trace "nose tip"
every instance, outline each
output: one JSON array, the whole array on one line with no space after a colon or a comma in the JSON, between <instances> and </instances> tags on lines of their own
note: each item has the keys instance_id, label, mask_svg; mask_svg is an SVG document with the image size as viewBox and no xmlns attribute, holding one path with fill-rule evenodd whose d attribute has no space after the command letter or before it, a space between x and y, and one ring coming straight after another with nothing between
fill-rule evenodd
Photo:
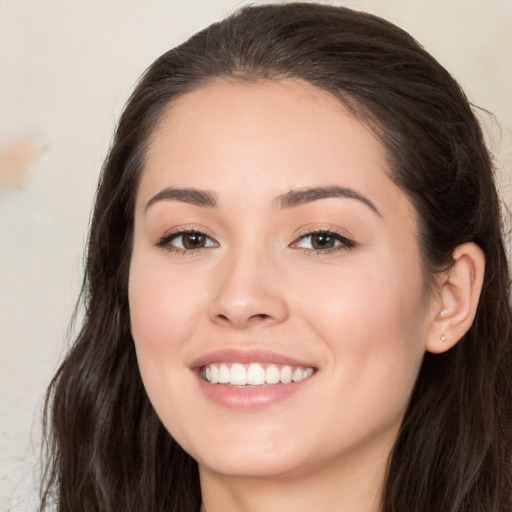
<instances>
[{"instance_id":1,"label":"nose tip","mask_svg":"<svg viewBox=\"0 0 512 512\"><path fill-rule=\"evenodd\" d=\"M261 268L254 266L249 270L232 266L224 278L219 275L219 286L210 304L208 313L211 320L220 325L241 329L256 326L271 326L282 322L288 317L288 307L283 293L269 276L264 276Z\"/></svg>"}]
</instances>

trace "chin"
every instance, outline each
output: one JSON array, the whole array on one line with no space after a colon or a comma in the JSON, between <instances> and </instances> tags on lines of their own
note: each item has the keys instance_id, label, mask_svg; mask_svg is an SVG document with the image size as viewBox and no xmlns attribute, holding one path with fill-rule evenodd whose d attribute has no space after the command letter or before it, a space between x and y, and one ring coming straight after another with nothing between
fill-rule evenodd
<instances>
[{"instance_id":1,"label":"chin","mask_svg":"<svg viewBox=\"0 0 512 512\"><path fill-rule=\"evenodd\" d=\"M283 476L295 472L303 465L307 466L312 450L308 450L305 444L299 445L299 440L290 435L289 428L285 432L278 428L274 430L269 426L252 429L247 425L238 425L236 429L230 429L223 431L223 435L211 435L215 430L218 434L220 427L214 427L210 432L195 436L193 441L200 439L199 443L185 441L182 446L198 463L201 468L211 472L238 477L257 477L261 478Z\"/></svg>"},{"instance_id":2,"label":"chin","mask_svg":"<svg viewBox=\"0 0 512 512\"><path fill-rule=\"evenodd\" d=\"M217 455L212 453L203 458L196 459L199 465L200 470L232 477L243 478L254 478L258 479L283 477L299 473L301 466L300 461L296 460L296 455L291 457L286 454L280 453L269 454L255 453L248 453L234 457L224 453Z\"/></svg>"}]
</instances>

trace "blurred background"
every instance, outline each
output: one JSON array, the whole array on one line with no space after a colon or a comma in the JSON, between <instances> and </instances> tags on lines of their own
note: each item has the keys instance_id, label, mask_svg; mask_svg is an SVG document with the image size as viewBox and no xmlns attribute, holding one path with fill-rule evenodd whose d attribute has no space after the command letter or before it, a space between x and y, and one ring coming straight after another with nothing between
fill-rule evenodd
<instances>
[{"instance_id":1,"label":"blurred background","mask_svg":"<svg viewBox=\"0 0 512 512\"><path fill-rule=\"evenodd\" d=\"M37 505L41 407L46 387L69 343L67 331L80 286L90 209L100 168L108 148L116 120L139 75L156 57L206 25L221 18L248 2L229 0L122 0L0 0L0 511L33 511ZM327 2L379 14L412 33L459 81L472 103L482 108L479 115L495 159L502 197L510 208L512 204L512 0L349 0Z\"/></svg>"}]
</instances>

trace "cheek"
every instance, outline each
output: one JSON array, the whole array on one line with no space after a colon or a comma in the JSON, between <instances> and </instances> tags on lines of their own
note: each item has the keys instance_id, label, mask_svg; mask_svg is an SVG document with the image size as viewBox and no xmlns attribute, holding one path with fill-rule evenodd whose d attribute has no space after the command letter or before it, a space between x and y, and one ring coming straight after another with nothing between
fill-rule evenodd
<instances>
[{"instance_id":1,"label":"cheek","mask_svg":"<svg viewBox=\"0 0 512 512\"><path fill-rule=\"evenodd\" d=\"M130 267L130 275L128 293L132 333L136 344L148 344L161 345L161 349L172 344L168 342L173 340L173 342L186 335L188 330L192 329L194 324L193 319L200 298L194 295L189 288L179 281L179 274L175 272L166 272L162 266L148 258L139 257L134 255Z\"/></svg>"},{"instance_id":2,"label":"cheek","mask_svg":"<svg viewBox=\"0 0 512 512\"><path fill-rule=\"evenodd\" d=\"M339 383L337 388L345 400L353 400L354 406L363 412L364 404L368 404L367 413L371 415L380 407L387 414L398 414L405 407L416 378L424 353L424 338L427 326L425 313L427 309L420 273L408 269L406 265L401 268L402 272L391 272L389 265L385 271L374 265L367 269L359 268L358 272L341 274L327 284L310 287L307 299L302 305L310 325L325 342L331 354L332 365L330 369Z\"/></svg>"},{"instance_id":3,"label":"cheek","mask_svg":"<svg viewBox=\"0 0 512 512\"><path fill-rule=\"evenodd\" d=\"M159 262L143 254L134 253L130 267L129 288L129 303L132 335L135 345L139 369L146 391L155 410L166 427L188 425L191 421L189 408L180 406L185 403L188 391L187 385L189 378L186 365L187 343L194 335L198 322L197 315L199 298L192 292L194 288L185 286L185 282L180 282L180 272L170 272Z\"/></svg>"},{"instance_id":4,"label":"cheek","mask_svg":"<svg viewBox=\"0 0 512 512\"><path fill-rule=\"evenodd\" d=\"M149 258L134 254L130 267L129 290L129 303L132 335L135 343L140 364L148 357L155 357L155 363L167 354L174 355L179 352L179 348L192 336L198 322L197 315L203 297L194 292L194 288L181 281L179 272L169 272L165 267Z\"/></svg>"},{"instance_id":5,"label":"cheek","mask_svg":"<svg viewBox=\"0 0 512 512\"><path fill-rule=\"evenodd\" d=\"M310 285L301 282L308 292L302 304L305 310L310 310L315 323L328 337L346 341L352 347L356 338L365 344L373 345L380 338L388 338L393 334L417 331L419 316L424 315L426 306L423 296L423 288L420 275L416 272L408 272L406 267L403 271L391 272L389 267L380 269L377 264L371 265L362 265L356 270L335 272L321 276L312 276ZM374 336L366 336L370 331Z\"/></svg>"}]
</instances>

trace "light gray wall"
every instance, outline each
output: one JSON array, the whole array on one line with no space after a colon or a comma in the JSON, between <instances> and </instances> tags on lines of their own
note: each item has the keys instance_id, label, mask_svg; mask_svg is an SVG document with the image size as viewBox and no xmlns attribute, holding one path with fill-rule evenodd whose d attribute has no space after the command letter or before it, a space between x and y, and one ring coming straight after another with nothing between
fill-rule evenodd
<instances>
[{"instance_id":1,"label":"light gray wall","mask_svg":"<svg viewBox=\"0 0 512 512\"><path fill-rule=\"evenodd\" d=\"M231 0L103 1L69 0L0 0L0 510L23 511L36 508L40 411L45 389L64 350L67 326L80 285L83 249L95 183L118 115L137 77L155 57L208 23L220 18L244 3ZM511 205L512 157L512 1L503 0L351 0L343 4L382 15L409 31L458 78L472 102L494 113L497 119L483 113L481 117L497 160L504 197Z\"/></svg>"}]
</instances>

